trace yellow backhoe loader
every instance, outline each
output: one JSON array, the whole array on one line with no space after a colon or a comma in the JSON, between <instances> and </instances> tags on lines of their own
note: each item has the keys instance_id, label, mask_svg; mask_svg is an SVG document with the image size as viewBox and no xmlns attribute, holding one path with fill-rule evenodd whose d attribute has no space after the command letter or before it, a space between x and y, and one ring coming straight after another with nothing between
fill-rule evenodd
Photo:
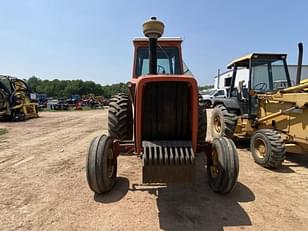
<instances>
[{"instance_id":1,"label":"yellow backhoe loader","mask_svg":"<svg viewBox=\"0 0 308 231\"><path fill-rule=\"evenodd\" d=\"M284 161L286 152L301 153L308 154L308 80L301 80L301 71L303 51L303 46L300 42L299 47L298 69L296 79L296 84L292 86L286 61L287 54L254 53L234 61L227 67L232 69L233 73L226 98L218 99L214 102L214 108L211 121L212 129L212 137L223 136L237 138L244 138L250 137L250 146L252 154L256 163L268 168L277 167ZM249 69L249 78L247 83L240 81L237 77L237 73L240 68L245 68ZM237 81L239 86L234 86Z\"/></svg>"}]
</instances>

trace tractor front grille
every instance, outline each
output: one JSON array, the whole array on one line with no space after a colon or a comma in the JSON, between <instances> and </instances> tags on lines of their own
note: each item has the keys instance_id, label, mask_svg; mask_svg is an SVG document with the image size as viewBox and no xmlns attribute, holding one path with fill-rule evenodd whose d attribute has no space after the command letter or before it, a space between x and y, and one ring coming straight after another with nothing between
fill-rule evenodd
<instances>
[{"instance_id":1,"label":"tractor front grille","mask_svg":"<svg viewBox=\"0 0 308 231\"><path fill-rule=\"evenodd\" d=\"M148 83L143 87L142 102L142 140L191 140L191 121L192 113L191 90L188 82L179 82L175 81L171 82L166 82L154 82Z\"/></svg>"},{"instance_id":2,"label":"tractor front grille","mask_svg":"<svg viewBox=\"0 0 308 231\"><path fill-rule=\"evenodd\" d=\"M182 182L186 182L191 181L194 174L195 159L195 155L192 149L191 142L189 141L143 141L143 151L142 155L143 165L143 183L159 183Z\"/></svg>"}]
</instances>

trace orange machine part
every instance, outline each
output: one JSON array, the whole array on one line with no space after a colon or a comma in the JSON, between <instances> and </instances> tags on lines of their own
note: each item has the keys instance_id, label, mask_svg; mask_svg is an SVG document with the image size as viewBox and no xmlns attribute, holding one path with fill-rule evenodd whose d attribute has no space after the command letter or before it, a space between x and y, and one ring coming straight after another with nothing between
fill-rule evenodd
<instances>
[{"instance_id":1,"label":"orange machine part","mask_svg":"<svg viewBox=\"0 0 308 231\"><path fill-rule=\"evenodd\" d=\"M139 78L133 78L130 82L135 85L135 105L134 109L135 117L135 141L136 151L139 155L142 151L142 142L141 138L142 128L142 120L141 122L142 114L142 94L144 85L151 82L184 82L189 83L190 87L191 94L192 116L192 147L195 153L196 152L197 146L198 119L198 86L196 80L192 76L174 75L148 75L144 76L140 76Z\"/></svg>"}]
</instances>

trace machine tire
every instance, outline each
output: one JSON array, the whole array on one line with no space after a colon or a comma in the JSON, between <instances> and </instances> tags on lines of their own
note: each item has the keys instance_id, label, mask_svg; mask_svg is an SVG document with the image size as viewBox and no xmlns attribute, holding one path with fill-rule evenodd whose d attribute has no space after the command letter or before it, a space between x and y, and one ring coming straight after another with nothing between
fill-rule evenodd
<instances>
[{"instance_id":1,"label":"machine tire","mask_svg":"<svg viewBox=\"0 0 308 231\"><path fill-rule=\"evenodd\" d=\"M231 192L235 185L237 181L239 170L239 161L237 152L236 147L234 143L231 139L224 137L220 137L218 138L214 138L212 144L212 152L208 153L207 160L207 164L208 182L213 191L221 194L225 194Z\"/></svg>"},{"instance_id":2,"label":"machine tire","mask_svg":"<svg viewBox=\"0 0 308 231\"><path fill-rule=\"evenodd\" d=\"M133 124L132 105L129 98L127 94L120 93L112 97L109 104L108 119L108 131L110 136L115 139L124 140L131 140L133 136Z\"/></svg>"},{"instance_id":3,"label":"machine tire","mask_svg":"<svg viewBox=\"0 0 308 231\"><path fill-rule=\"evenodd\" d=\"M212 102L209 100L205 100L204 103L206 108L211 108L212 106Z\"/></svg>"},{"instance_id":4,"label":"machine tire","mask_svg":"<svg viewBox=\"0 0 308 231\"><path fill-rule=\"evenodd\" d=\"M110 191L113 187L116 181L117 167L117 160L114 156L112 148L113 138L105 135L101 135L94 138L91 143L88 151L88 155L87 159L86 168L87 181L90 188L94 193L101 194Z\"/></svg>"},{"instance_id":5,"label":"machine tire","mask_svg":"<svg viewBox=\"0 0 308 231\"><path fill-rule=\"evenodd\" d=\"M26 119L26 117L24 113L18 113L14 111L12 114L11 120L15 122L19 122L27 120Z\"/></svg>"},{"instance_id":6,"label":"machine tire","mask_svg":"<svg viewBox=\"0 0 308 231\"><path fill-rule=\"evenodd\" d=\"M211 132L212 130L212 136L213 138L223 136L225 136L229 138L232 138L237 122L237 115L228 111L224 105L220 104L216 105L212 112L211 123L212 127Z\"/></svg>"},{"instance_id":7,"label":"machine tire","mask_svg":"<svg viewBox=\"0 0 308 231\"><path fill-rule=\"evenodd\" d=\"M279 132L275 130L271 129L261 129L256 131L251 138L250 146L251 152L256 163L264 167L269 168L275 168L281 165L285 158L286 151L284 143Z\"/></svg>"},{"instance_id":8,"label":"machine tire","mask_svg":"<svg viewBox=\"0 0 308 231\"><path fill-rule=\"evenodd\" d=\"M206 137L207 125L207 121L206 110L205 106L199 103L199 109L198 126L198 134L197 141L200 142L204 142Z\"/></svg>"}]
</instances>

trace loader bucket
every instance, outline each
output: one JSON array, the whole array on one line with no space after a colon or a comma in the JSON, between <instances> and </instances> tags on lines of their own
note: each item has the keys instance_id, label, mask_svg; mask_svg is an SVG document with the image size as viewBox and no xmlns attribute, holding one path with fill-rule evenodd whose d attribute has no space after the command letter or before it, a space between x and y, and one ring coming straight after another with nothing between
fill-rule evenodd
<instances>
[{"instance_id":1,"label":"loader bucket","mask_svg":"<svg viewBox=\"0 0 308 231\"><path fill-rule=\"evenodd\" d=\"M170 183L191 182L194 176L195 166L195 155L192 149L191 142L189 141L143 141L143 149L144 151L142 155L143 165L143 183Z\"/></svg>"}]
</instances>

